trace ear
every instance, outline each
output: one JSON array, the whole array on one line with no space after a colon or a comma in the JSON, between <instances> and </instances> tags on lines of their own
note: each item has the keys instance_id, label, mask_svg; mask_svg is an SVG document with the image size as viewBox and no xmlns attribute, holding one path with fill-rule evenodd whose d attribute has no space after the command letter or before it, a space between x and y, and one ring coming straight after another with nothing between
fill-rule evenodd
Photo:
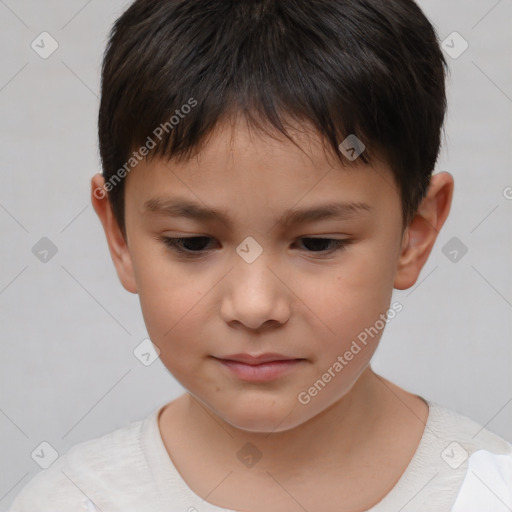
<instances>
[{"instance_id":1,"label":"ear","mask_svg":"<svg viewBox=\"0 0 512 512\"><path fill-rule=\"evenodd\" d=\"M104 177L100 174L96 174L91 180L91 202L103 226L112 259L119 278L124 288L128 291L133 293L137 293L136 283L129 249L118 223L114 216L108 196L104 186L105 182Z\"/></svg>"},{"instance_id":2,"label":"ear","mask_svg":"<svg viewBox=\"0 0 512 512\"><path fill-rule=\"evenodd\" d=\"M402 290L409 288L416 282L422 268L426 262L438 235L449 213L453 195L454 181L452 176L445 171L432 176L426 196L421 203L414 218L404 232L401 252L398 263L397 272L395 277L394 288Z\"/></svg>"}]
</instances>

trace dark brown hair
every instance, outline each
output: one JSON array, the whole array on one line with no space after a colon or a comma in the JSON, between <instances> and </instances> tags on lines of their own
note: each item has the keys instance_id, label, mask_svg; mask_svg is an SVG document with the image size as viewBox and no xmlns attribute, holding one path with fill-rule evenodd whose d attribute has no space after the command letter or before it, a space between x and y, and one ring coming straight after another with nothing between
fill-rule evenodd
<instances>
[{"instance_id":1,"label":"dark brown hair","mask_svg":"<svg viewBox=\"0 0 512 512\"><path fill-rule=\"evenodd\" d=\"M337 147L348 135L353 134L367 146L361 157L367 164L375 157L383 158L391 167L401 194L404 223L410 222L426 192L438 155L446 107L445 78L447 67L434 28L413 0L136 0L114 24L103 59L98 127L100 153L110 204L124 234L124 177L142 157L189 158L219 122L232 114L242 115L255 126L273 126L288 137L285 118L312 125L344 164L351 164Z\"/></svg>"}]
</instances>

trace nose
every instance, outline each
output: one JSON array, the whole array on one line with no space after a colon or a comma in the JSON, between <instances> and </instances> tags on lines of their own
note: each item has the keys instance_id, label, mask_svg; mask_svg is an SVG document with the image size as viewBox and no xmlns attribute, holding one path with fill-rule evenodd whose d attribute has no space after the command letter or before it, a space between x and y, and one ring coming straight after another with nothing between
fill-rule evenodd
<instances>
[{"instance_id":1,"label":"nose","mask_svg":"<svg viewBox=\"0 0 512 512\"><path fill-rule=\"evenodd\" d=\"M251 330L260 330L270 328L275 328L287 322L290 315L290 298L293 294L290 289L285 276L279 270L278 266L265 257L265 250L254 262L249 263L237 255L233 258L234 268L227 274L224 285L221 309L221 315L224 321L233 326L242 325Z\"/></svg>"}]
</instances>

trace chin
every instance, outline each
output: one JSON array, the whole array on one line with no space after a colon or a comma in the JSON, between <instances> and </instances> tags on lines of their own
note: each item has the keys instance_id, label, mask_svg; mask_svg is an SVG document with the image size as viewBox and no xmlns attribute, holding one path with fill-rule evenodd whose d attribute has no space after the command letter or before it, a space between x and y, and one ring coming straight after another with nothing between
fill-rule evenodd
<instances>
[{"instance_id":1,"label":"chin","mask_svg":"<svg viewBox=\"0 0 512 512\"><path fill-rule=\"evenodd\" d=\"M225 421L235 428L253 433L259 433L264 434L282 432L292 429L307 421L309 417L304 417L306 411L293 404L287 403L277 404L275 400L266 404L263 400L258 405L248 401L237 404L230 403L228 407L220 409L215 409L215 413Z\"/></svg>"}]
</instances>

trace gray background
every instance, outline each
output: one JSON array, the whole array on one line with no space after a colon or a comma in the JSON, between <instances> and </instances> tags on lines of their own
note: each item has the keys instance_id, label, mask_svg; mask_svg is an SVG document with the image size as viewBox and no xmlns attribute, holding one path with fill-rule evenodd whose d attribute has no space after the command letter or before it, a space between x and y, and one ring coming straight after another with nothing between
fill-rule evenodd
<instances>
[{"instance_id":1,"label":"gray background","mask_svg":"<svg viewBox=\"0 0 512 512\"><path fill-rule=\"evenodd\" d=\"M158 360L146 368L132 352L147 335L136 295L128 294L118 282L100 223L89 202L89 180L99 169L96 128L101 57L110 27L129 2L117 0L99 1L0 0L0 42L3 50L0 74L0 229L2 236L0 275L0 319L1 331L0 412L0 509L5 511L18 492L40 469L30 454L45 440L61 455L76 443L95 437L142 418L183 391ZM511 245L512 177L511 173L512 77L510 62L512 46L512 1L421 0L420 4L436 27L442 41L457 30L470 46L458 59L447 56L451 69L446 143L436 170L451 172L456 184L452 212L417 283L412 289L394 293L405 308L387 327L373 363L374 369L409 390L463 413L512 442ZM48 59L42 59L30 46L43 30L49 32L60 46ZM43 237L48 237L59 251L45 263L33 255L32 248ZM443 247L454 237L469 250L463 257L459 247L455 263L443 253ZM452 36L452 47L462 48Z\"/></svg>"}]
</instances>

